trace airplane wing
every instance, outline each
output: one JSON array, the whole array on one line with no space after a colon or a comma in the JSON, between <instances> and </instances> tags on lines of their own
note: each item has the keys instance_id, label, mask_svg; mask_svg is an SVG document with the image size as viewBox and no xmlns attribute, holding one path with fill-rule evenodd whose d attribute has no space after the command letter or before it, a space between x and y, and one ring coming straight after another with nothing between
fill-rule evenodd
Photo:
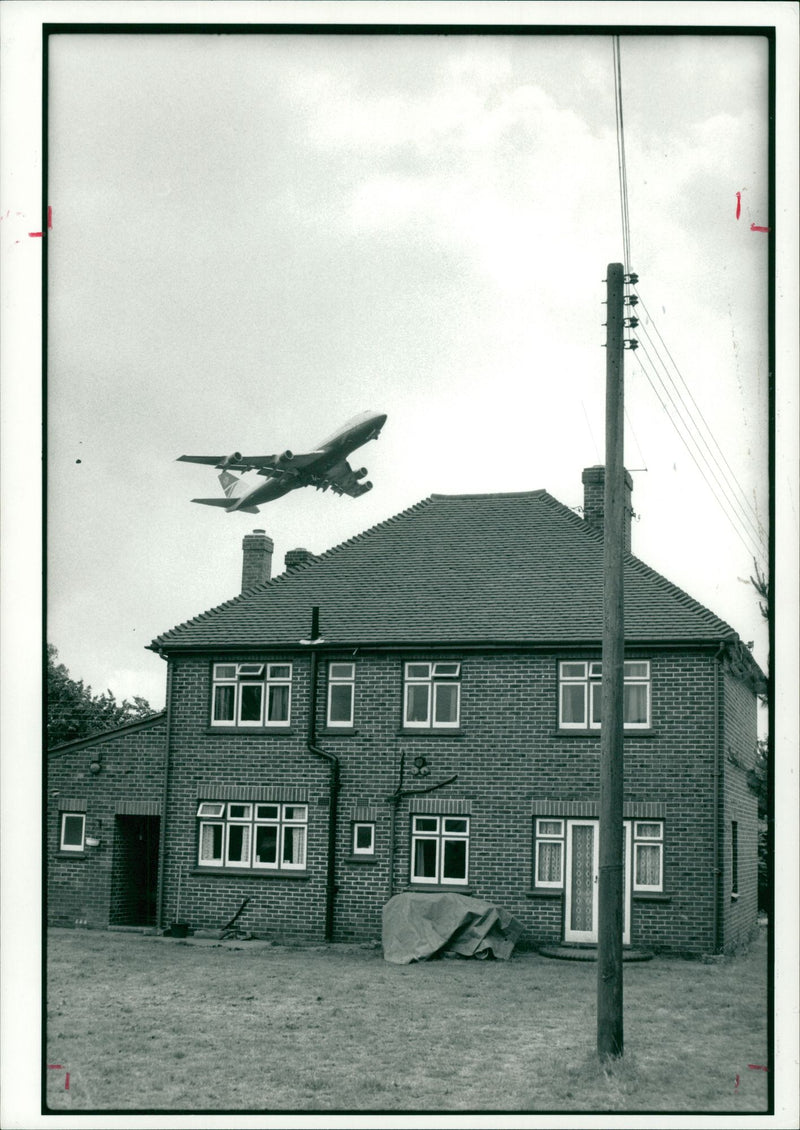
<instances>
[{"instance_id":1,"label":"airplane wing","mask_svg":"<svg viewBox=\"0 0 800 1130\"><path fill-rule=\"evenodd\" d=\"M264 475L270 475L276 472L299 472L317 460L322 453L317 451L304 454L296 454L286 451L282 453L250 456L235 452L229 455L182 455L176 460L216 467L222 469L243 471L255 470Z\"/></svg>"}]
</instances>

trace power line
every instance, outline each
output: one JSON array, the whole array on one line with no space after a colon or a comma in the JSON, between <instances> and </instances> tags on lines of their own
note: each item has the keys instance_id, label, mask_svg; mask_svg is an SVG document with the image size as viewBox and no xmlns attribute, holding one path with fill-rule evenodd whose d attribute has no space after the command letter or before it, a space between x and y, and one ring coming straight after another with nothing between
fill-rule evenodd
<instances>
[{"instance_id":1,"label":"power line","mask_svg":"<svg viewBox=\"0 0 800 1130\"><path fill-rule=\"evenodd\" d=\"M759 537L763 536L760 522L756 511L752 506L733 469L726 458L705 417L692 394L691 390L681 373L653 318L637 289L637 296L644 312L663 347L671 363L677 378L683 386L711 441L716 449L725 468L725 472L737 489L749 513L748 519ZM667 365L661 359L666 373L668 373ZM652 343L656 353L658 348ZM714 455L718 466L722 469Z\"/></svg>"},{"instance_id":2,"label":"power line","mask_svg":"<svg viewBox=\"0 0 800 1130\"><path fill-rule=\"evenodd\" d=\"M682 423L684 423L668 389L659 375L645 345L642 342L642 351L652 367L652 376L637 353L637 359L643 372L666 415L678 435L717 502L750 555L757 557L764 551L760 542L742 523L731 509L731 501L722 488L723 499L717 489L713 486L687 440L687 435L682 432L676 420L670 412L653 380L653 376L659 381ZM719 481L711 470L712 475L719 486ZM696 445L697 441L690 437Z\"/></svg>"},{"instance_id":3,"label":"power line","mask_svg":"<svg viewBox=\"0 0 800 1130\"><path fill-rule=\"evenodd\" d=\"M612 47L614 71L615 115L618 169L620 188L620 198L621 220L624 255L624 263L626 270L630 270L631 261L630 250L630 225L623 117L620 43L618 35L612 38Z\"/></svg>"},{"instance_id":4,"label":"power line","mask_svg":"<svg viewBox=\"0 0 800 1130\"><path fill-rule=\"evenodd\" d=\"M689 434L718 485L732 506L738 510L740 521L749 528L748 532L755 535L758 542L762 541L763 535L755 515L751 516L751 512L736 496L730 488L728 477L719 460L711 449L701 432L667 367L645 325L640 323L640 331L644 333L659 361L666 377L674 389L686 414L686 419L681 413L681 409L675 401L664 379L659 374L659 378L676 412L687 427L692 426L697 434ZM718 445L706 422L706 429L719 450ZM714 466L722 478L717 476ZM652 364L652 357L648 354L648 357ZM723 455L723 461L728 465ZM740 486L739 491L744 494Z\"/></svg>"}]
</instances>

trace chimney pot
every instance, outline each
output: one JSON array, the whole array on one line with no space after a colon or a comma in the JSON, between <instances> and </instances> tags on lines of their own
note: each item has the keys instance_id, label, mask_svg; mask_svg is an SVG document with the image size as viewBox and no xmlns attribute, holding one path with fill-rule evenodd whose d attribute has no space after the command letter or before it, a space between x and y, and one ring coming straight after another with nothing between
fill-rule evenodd
<instances>
[{"instance_id":1,"label":"chimney pot","mask_svg":"<svg viewBox=\"0 0 800 1130\"><path fill-rule=\"evenodd\" d=\"M285 567L287 571L297 567L310 561L314 558L314 554L310 551L304 548L296 548L286 552L285 557Z\"/></svg>"},{"instance_id":2,"label":"chimney pot","mask_svg":"<svg viewBox=\"0 0 800 1130\"><path fill-rule=\"evenodd\" d=\"M602 464L583 469L582 480L584 487L584 520L593 528L602 533L604 529L604 490L605 468ZM625 487L625 506L624 545L627 552L631 552L631 526L632 510L631 499L633 482L630 474L626 469L624 473Z\"/></svg>"},{"instance_id":3,"label":"chimney pot","mask_svg":"<svg viewBox=\"0 0 800 1130\"><path fill-rule=\"evenodd\" d=\"M242 544L243 555L241 592L244 593L270 580L271 572L271 564L274 547L272 539L261 529L256 529L250 534L244 536Z\"/></svg>"}]
</instances>

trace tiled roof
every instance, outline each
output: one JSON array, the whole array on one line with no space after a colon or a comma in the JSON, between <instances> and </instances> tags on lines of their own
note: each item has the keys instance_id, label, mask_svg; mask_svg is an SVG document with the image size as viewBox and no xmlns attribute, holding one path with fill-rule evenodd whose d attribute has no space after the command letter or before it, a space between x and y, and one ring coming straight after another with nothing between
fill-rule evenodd
<instances>
[{"instance_id":1,"label":"tiled roof","mask_svg":"<svg viewBox=\"0 0 800 1130\"><path fill-rule=\"evenodd\" d=\"M160 635L150 646L154 649L270 648L295 645L310 634L311 607L320 606L320 633L328 645L533 643L599 642L602 636L603 536L542 489L527 493L449 496L435 494L386 521L266 583ZM630 554L625 561L625 629L626 641L695 643L735 638L734 629Z\"/></svg>"}]
</instances>

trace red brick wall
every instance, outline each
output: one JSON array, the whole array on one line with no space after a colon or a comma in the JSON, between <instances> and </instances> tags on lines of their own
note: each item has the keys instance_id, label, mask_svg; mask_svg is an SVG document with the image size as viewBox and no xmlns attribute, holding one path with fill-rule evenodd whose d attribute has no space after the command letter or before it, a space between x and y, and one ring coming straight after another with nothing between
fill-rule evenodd
<instances>
[{"instance_id":1,"label":"red brick wall","mask_svg":"<svg viewBox=\"0 0 800 1130\"><path fill-rule=\"evenodd\" d=\"M532 898L532 818L541 803L593 801L597 798L600 737L557 734L557 662L571 653L474 655L452 652L462 663L462 733L415 734L401 733L402 660L429 658L426 654L356 656L355 733L327 732L324 725L326 656L319 661L318 743L341 759L340 813L337 858L336 937L342 940L377 938L389 886L390 796L397 784L401 754L406 753L406 788L428 786L457 773L457 781L429 796L461 801L470 811L470 892L505 906L524 924L529 942L543 943L561 938L562 897ZM269 661L293 660L292 732L277 734L249 733L223 734L209 731L211 659L174 659L172 765L167 832L164 919L176 915L179 871L181 876L181 916L196 926L222 926L247 896L252 899L240 923L257 934L323 937L324 925L329 774L325 763L306 749L309 658L269 653ZM635 899L632 911L632 945L705 953L713 948L714 861L713 857L714 721L715 663L711 654L646 654L652 663L652 733L625 737L625 797L631 813L647 816L643 804L662 804L665 824L665 897L659 900ZM197 873L197 802L227 789L267 788L307 789L309 809L308 878ZM376 855L370 863L349 861L352 813L366 807L376 812ZM393 883L395 893L409 886L410 800L403 799L397 809ZM422 753L429 761L429 776L411 777L411 762ZM740 830L740 883L745 881L747 843ZM738 696L743 717L748 711L748 693Z\"/></svg>"},{"instance_id":2,"label":"red brick wall","mask_svg":"<svg viewBox=\"0 0 800 1130\"><path fill-rule=\"evenodd\" d=\"M50 753L47 762L47 806L46 829L47 859L47 919L51 925L106 927L112 919L112 874L114 867L117 809L123 800L130 810L161 806L165 721L161 715L154 722L123 728L89 742L75 743ZM99 847L89 848L80 856L59 852L60 808L69 798L85 801L86 833L101 839ZM90 766L94 761L100 764L100 771L92 774Z\"/></svg>"},{"instance_id":3,"label":"red brick wall","mask_svg":"<svg viewBox=\"0 0 800 1130\"><path fill-rule=\"evenodd\" d=\"M723 736L721 756L724 801L721 831L722 859L721 904L724 950L731 951L750 940L757 928L757 861L758 837L757 799L748 786L747 773L755 764L757 733L757 718L752 691L725 669L723 676ZM732 895L732 824L735 820L738 828L738 895Z\"/></svg>"}]
</instances>

